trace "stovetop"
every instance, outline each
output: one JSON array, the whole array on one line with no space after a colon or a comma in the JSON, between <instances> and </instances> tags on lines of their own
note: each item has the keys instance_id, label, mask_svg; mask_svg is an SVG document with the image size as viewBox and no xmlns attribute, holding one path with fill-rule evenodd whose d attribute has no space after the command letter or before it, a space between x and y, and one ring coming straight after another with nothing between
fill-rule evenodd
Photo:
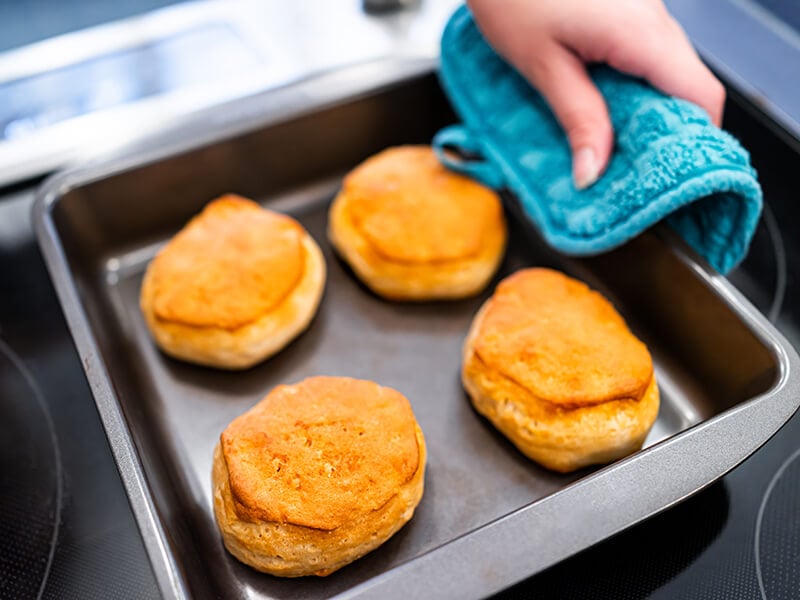
<instances>
[{"instance_id":1,"label":"stovetop","mask_svg":"<svg viewBox=\"0 0 800 600\"><path fill-rule=\"evenodd\" d=\"M35 186L31 184L0 192L0 417L5 429L0 438L0 597L78 599L157 598L156 585L79 361L32 232L29 214ZM788 599L800 596L800 419L795 416L769 443L729 475L687 501L504 592L501 597L619 598ZM795 232L795 171L800 165L800 149L784 142L737 105L728 108L726 124L751 151L764 187L767 205L749 256L730 279L779 327L794 345L800 345L800 244Z\"/></svg>"},{"instance_id":2,"label":"stovetop","mask_svg":"<svg viewBox=\"0 0 800 600\"><path fill-rule=\"evenodd\" d=\"M53 289L34 240L29 218L34 189L27 187L0 195L0 422L3 428L0 441L0 599L50 598L67 599L159 598L156 585L87 384Z\"/></svg>"}]
</instances>

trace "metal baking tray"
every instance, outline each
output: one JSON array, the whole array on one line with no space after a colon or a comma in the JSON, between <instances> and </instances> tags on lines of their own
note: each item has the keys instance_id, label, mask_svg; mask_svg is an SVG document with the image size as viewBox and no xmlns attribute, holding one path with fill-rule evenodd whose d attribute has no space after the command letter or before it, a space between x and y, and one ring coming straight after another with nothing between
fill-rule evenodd
<instances>
[{"instance_id":1,"label":"metal baking tray","mask_svg":"<svg viewBox=\"0 0 800 600\"><path fill-rule=\"evenodd\" d=\"M482 597L502 589L684 499L725 474L768 440L799 407L798 356L788 343L727 280L713 272L666 229L651 231L616 251L591 259L570 259L551 251L516 213L514 199L507 198L511 227L510 245L499 275L484 295L464 301L423 304L396 304L374 297L333 254L325 236L328 205L344 173L370 155L391 144L424 143L453 116L428 63L374 63L323 75L264 95L241 100L186 121L158 142L107 162L58 175L43 186L35 206L35 227L164 597L287 598L326 597L363 598ZM212 516L210 489L211 452L223 428L279 383L294 382L317 373L369 378L402 391L411 401L430 448L425 494L413 520L391 540L371 554L327 578L280 579L253 571L226 554ZM609 466L566 475L553 474L528 461L472 409L459 382L461 346L471 319L499 278L527 265L548 265L583 279L606 294L653 353L662 399L660 414L643 450ZM170 360L153 346L138 309L142 272L159 247L208 201L226 192L239 193L297 217L324 248L329 276L321 308L309 329L278 356L245 372L222 372Z\"/></svg>"}]
</instances>

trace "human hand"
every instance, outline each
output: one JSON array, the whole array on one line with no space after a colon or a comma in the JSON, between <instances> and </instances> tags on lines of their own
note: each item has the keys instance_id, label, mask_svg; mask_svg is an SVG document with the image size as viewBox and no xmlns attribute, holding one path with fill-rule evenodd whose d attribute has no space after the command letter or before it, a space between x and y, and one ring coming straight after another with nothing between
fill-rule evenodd
<instances>
[{"instance_id":1,"label":"human hand","mask_svg":"<svg viewBox=\"0 0 800 600\"><path fill-rule=\"evenodd\" d=\"M573 157L573 178L577 188L582 189L593 184L608 165L613 145L613 131L605 101L587 74L586 63L606 63L620 71L643 78L662 92L691 101L705 109L715 124L720 125L725 97L725 89L699 59L680 26L669 14L661 0L467 0L478 26L491 45L526 77L547 101L568 137Z\"/></svg>"}]
</instances>

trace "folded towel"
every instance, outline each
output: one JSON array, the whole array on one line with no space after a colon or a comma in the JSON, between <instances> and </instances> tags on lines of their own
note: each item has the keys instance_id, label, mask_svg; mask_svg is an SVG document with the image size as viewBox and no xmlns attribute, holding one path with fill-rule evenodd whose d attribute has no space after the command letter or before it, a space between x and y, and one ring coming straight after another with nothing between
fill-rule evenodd
<instances>
[{"instance_id":1,"label":"folded towel","mask_svg":"<svg viewBox=\"0 0 800 600\"><path fill-rule=\"evenodd\" d=\"M571 157L567 139L542 97L516 71L499 57L484 40L466 7L461 7L452 17L443 34L440 77L445 90L464 123L443 129L433 141L443 163L492 187L510 189L550 245L568 255L591 255L617 247L663 219L718 271L726 273L744 258L761 213L762 193L747 153L732 136L712 125L706 112L689 102L663 95L642 81L605 67L591 68L591 75L607 102L616 137L614 152L605 174L589 189L577 191L571 178ZM447 150L454 147L480 159L460 160Z\"/></svg>"}]
</instances>

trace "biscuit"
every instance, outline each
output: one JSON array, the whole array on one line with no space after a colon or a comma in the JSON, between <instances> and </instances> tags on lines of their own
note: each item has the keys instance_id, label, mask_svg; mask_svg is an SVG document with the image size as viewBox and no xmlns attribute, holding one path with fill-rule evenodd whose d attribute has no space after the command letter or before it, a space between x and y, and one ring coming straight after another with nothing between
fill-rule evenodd
<instances>
[{"instance_id":1,"label":"biscuit","mask_svg":"<svg viewBox=\"0 0 800 600\"><path fill-rule=\"evenodd\" d=\"M222 433L214 455L212 475L214 512L227 550L238 559L260 571L283 577L325 576L380 546L410 520L423 494L426 449L424 438L407 399L395 390L368 381L339 377L312 377L294 385L279 385L253 408L233 421Z\"/></svg>"},{"instance_id":2,"label":"biscuit","mask_svg":"<svg viewBox=\"0 0 800 600\"><path fill-rule=\"evenodd\" d=\"M158 254L147 268L141 289L140 306L151 334L159 347L166 353L176 358L204 365L230 369L247 368L278 352L306 328L316 313L324 288L326 272L324 258L316 243L300 224L291 218L262 208L254 202L232 195L226 195L212 202L183 228Z\"/></svg>"},{"instance_id":3,"label":"biscuit","mask_svg":"<svg viewBox=\"0 0 800 600\"><path fill-rule=\"evenodd\" d=\"M589 465L607 463L638 450L656 419L659 407L659 395L651 357L645 345L630 332L623 319L601 294L559 272L540 268L520 270L503 280L475 317L464 345L462 380L475 408L491 422L527 456L551 470L567 472Z\"/></svg>"},{"instance_id":4,"label":"biscuit","mask_svg":"<svg viewBox=\"0 0 800 600\"><path fill-rule=\"evenodd\" d=\"M330 209L328 235L333 245L359 278L377 294L389 299L418 301L469 297L483 290L495 272L503 256L507 235L501 202L493 191L468 178L444 169L429 146L402 146L388 149L368 159L348 174Z\"/></svg>"}]
</instances>

